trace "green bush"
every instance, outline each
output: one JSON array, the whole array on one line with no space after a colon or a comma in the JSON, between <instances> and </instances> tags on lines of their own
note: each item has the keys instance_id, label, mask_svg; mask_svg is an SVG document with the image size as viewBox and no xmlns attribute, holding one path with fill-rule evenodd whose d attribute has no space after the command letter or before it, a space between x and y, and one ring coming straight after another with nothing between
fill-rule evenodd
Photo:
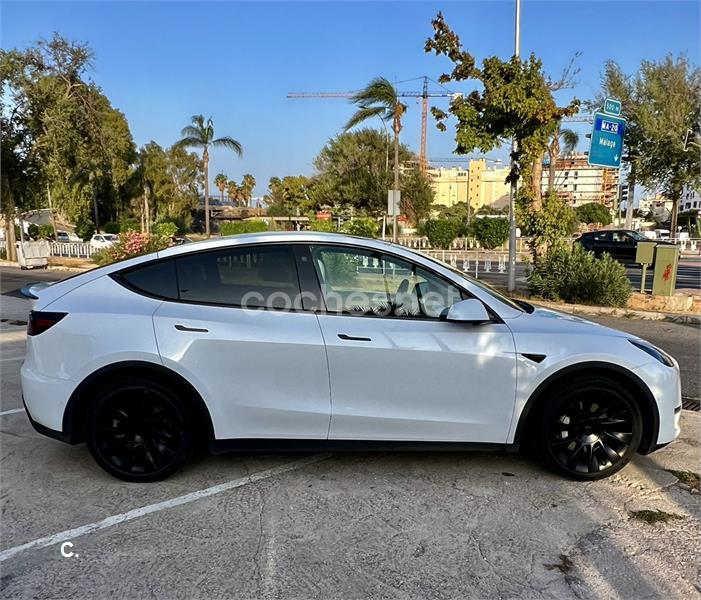
<instances>
[{"instance_id":1,"label":"green bush","mask_svg":"<svg viewBox=\"0 0 701 600\"><path fill-rule=\"evenodd\" d=\"M625 306L631 293L631 285L626 275L625 267L606 254L599 259L576 243L571 250L563 247L556 247L547 252L545 256L536 258L531 272L528 277L529 289L535 295L550 300L618 307Z\"/></svg>"},{"instance_id":2,"label":"green bush","mask_svg":"<svg viewBox=\"0 0 701 600\"><path fill-rule=\"evenodd\" d=\"M225 222L220 225L220 234L223 236L235 235L247 233L252 233L268 231L268 226L264 221L255 219L253 220L246 220Z\"/></svg>"},{"instance_id":3,"label":"green bush","mask_svg":"<svg viewBox=\"0 0 701 600\"><path fill-rule=\"evenodd\" d=\"M493 249L501 245L507 241L509 236L509 219L499 218L481 217L483 218L475 218L472 222L470 227L473 234L482 247L489 249Z\"/></svg>"},{"instance_id":4,"label":"green bush","mask_svg":"<svg viewBox=\"0 0 701 600\"><path fill-rule=\"evenodd\" d=\"M348 221L343 225L342 230L347 234L361 237L372 238L376 237L379 229L379 225L377 221L371 218L357 218L351 221Z\"/></svg>"},{"instance_id":5,"label":"green bush","mask_svg":"<svg viewBox=\"0 0 701 600\"><path fill-rule=\"evenodd\" d=\"M153 233L156 235L170 238L174 236L178 231L178 226L174 223L167 221L156 223L153 227Z\"/></svg>"},{"instance_id":6,"label":"green bush","mask_svg":"<svg viewBox=\"0 0 701 600\"><path fill-rule=\"evenodd\" d=\"M28 236L33 239L37 239L40 234L40 230L38 225L32 223L28 225L27 232Z\"/></svg>"},{"instance_id":7,"label":"green bush","mask_svg":"<svg viewBox=\"0 0 701 600\"><path fill-rule=\"evenodd\" d=\"M438 249L447 249L458 235L461 225L459 221L448 219L429 219L422 225L423 232L432 247Z\"/></svg>"},{"instance_id":8,"label":"green bush","mask_svg":"<svg viewBox=\"0 0 701 600\"><path fill-rule=\"evenodd\" d=\"M107 233L112 234L116 234L120 233L120 227L119 223L112 221L108 221L110 222L105 223L103 227L104 232Z\"/></svg>"},{"instance_id":9,"label":"green bush","mask_svg":"<svg viewBox=\"0 0 701 600\"><path fill-rule=\"evenodd\" d=\"M308 229L312 231L325 232L336 232L336 227L335 222L331 219L327 220L323 220L311 219L308 224Z\"/></svg>"},{"instance_id":10,"label":"green bush","mask_svg":"<svg viewBox=\"0 0 701 600\"><path fill-rule=\"evenodd\" d=\"M575 232L578 225L578 221L575 211L553 193L543 198L542 210L536 211L529 208L522 216L523 224L523 235L532 236L530 244L532 252L534 256L541 254L545 250L555 247L562 242L563 238Z\"/></svg>"},{"instance_id":11,"label":"green bush","mask_svg":"<svg viewBox=\"0 0 701 600\"><path fill-rule=\"evenodd\" d=\"M603 225L609 225L612 221L611 213L604 205L594 202L581 205L575 209L576 215L580 222L589 224L593 224L597 223Z\"/></svg>"},{"instance_id":12,"label":"green bush","mask_svg":"<svg viewBox=\"0 0 701 600\"><path fill-rule=\"evenodd\" d=\"M0 249L0 260L7 260L7 252L5 248L1 248L3 249Z\"/></svg>"},{"instance_id":13,"label":"green bush","mask_svg":"<svg viewBox=\"0 0 701 600\"><path fill-rule=\"evenodd\" d=\"M75 228L75 234L79 237L84 241L88 241L92 236L95 232L95 226L91 221L84 219L77 221Z\"/></svg>"},{"instance_id":14,"label":"green bush","mask_svg":"<svg viewBox=\"0 0 701 600\"><path fill-rule=\"evenodd\" d=\"M128 231L141 231L141 223L134 219L123 219L119 221L119 233L124 233Z\"/></svg>"},{"instance_id":15,"label":"green bush","mask_svg":"<svg viewBox=\"0 0 701 600\"><path fill-rule=\"evenodd\" d=\"M38 229L38 233L40 238L53 238L54 232L53 226L49 224L40 225Z\"/></svg>"}]
</instances>

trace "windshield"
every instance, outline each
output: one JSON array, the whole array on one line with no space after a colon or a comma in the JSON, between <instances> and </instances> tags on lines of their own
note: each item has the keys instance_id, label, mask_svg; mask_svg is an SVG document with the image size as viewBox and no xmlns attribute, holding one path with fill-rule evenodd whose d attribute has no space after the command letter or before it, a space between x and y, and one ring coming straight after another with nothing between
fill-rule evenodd
<instances>
[{"instance_id":1,"label":"windshield","mask_svg":"<svg viewBox=\"0 0 701 600\"><path fill-rule=\"evenodd\" d=\"M639 232L634 231L630 231L628 232L631 237L637 241L651 241L647 237Z\"/></svg>"},{"instance_id":2,"label":"windshield","mask_svg":"<svg viewBox=\"0 0 701 600\"><path fill-rule=\"evenodd\" d=\"M524 308L515 301L501 293L491 286L469 275L465 272L439 259L421 254L425 257L447 269L457 274L470 282L470 283L486 293L496 300L512 308L521 312L524 312Z\"/></svg>"}]
</instances>

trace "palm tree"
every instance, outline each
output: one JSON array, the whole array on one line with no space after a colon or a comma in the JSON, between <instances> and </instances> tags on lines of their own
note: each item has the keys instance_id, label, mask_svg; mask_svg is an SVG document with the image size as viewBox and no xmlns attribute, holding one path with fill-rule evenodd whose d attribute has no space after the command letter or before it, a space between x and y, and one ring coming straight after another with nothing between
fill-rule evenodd
<instances>
[{"instance_id":1,"label":"palm tree","mask_svg":"<svg viewBox=\"0 0 701 600\"><path fill-rule=\"evenodd\" d=\"M210 237L209 200L209 179L208 175L209 157L209 147L224 147L230 149L237 155L241 157L243 153L242 147L240 143L231 137L227 136L219 138L214 138L214 129L213 122L211 117L206 120L203 115L196 115L191 118L191 124L183 128L181 132L182 137L177 143L178 146L185 147L195 147L202 148L202 155L204 170L205 219L205 231L207 236Z\"/></svg>"},{"instance_id":2,"label":"palm tree","mask_svg":"<svg viewBox=\"0 0 701 600\"><path fill-rule=\"evenodd\" d=\"M399 135L402 128L401 120L407 108L400 100L396 88L386 79L382 77L376 77L364 89L352 96L351 101L358 106L358 109L345 126L346 131L371 118L380 117L383 121L392 122L394 137L394 189L399 190ZM396 242L398 237L397 216L396 212L393 216L393 241Z\"/></svg>"},{"instance_id":3,"label":"palm tree","mask_svg":"<svg viewBox=\"0 0 701 600\"><path fill-rule=\"evenodd\" d=\"M247 207L248 206L252 197L252 194L256 184L256 181L253 175L249 174L244 174L242 181L242 186L241 184L244 199Z\"/></svg>"},{"instance_id":4,"label":"palm tree","mask_svg":"<svg viewBox=\"0 0 701 600\"><path fill-rule=\"evenodd\" d=\"M548 146L549 159L548 188L549 192L553 190L555 181L556 162L561 152L565 156L572 154L579 142L579 135L571 129L560 129L559 126ZM560 140L562 140L563 146L560 145Z\"/></svg>"},{"instance_id":5,"label":"palm tree","mask_svg":"<svg viewBox=\"0 0 701 600\"><path fill-rule=\"evenodd\" d=\"M220 190L222 204L224 200L224 193L227 185L228 179L225 173L221 172L215 176L214 182L217 188Z\"/></svg>"},{"instance_id":6,"label":"palm tree","mask_svg":"<svg viewBox=\"0 0 701 600\"><path fill-rule=\"evenodd\" d=\"M236 206L238 205L238 201L239 189L238 184L233 180L229 180L226 185L227 185L227 193L230 201Z\"/></svg>"}]
</instances>

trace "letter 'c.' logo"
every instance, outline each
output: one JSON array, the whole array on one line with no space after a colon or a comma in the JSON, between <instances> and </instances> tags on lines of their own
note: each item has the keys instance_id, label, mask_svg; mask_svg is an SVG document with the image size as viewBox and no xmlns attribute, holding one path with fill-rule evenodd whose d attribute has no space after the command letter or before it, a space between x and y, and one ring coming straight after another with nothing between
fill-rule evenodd
<instances>
[{"instance_id":1,"label":"letter 'c.' logo","mask_svg":"<svg viewBox=\"0 0 701 600\"><path fill-rule=\"evenodd\" d=\"M66 549L68 548L72 548L74 543L70 542L65 542L61 545L60 550L62 556L68 558L72 557L76 557L80 556L78 554Z\"/></svg>"}]
</instances>

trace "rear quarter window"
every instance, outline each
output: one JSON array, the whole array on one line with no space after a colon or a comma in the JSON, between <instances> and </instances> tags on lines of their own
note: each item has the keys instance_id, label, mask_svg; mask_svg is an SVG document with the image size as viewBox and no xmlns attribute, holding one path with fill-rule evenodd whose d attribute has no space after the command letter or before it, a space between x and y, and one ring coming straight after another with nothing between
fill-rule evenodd
<instances>
[{"instance_id":1,"label":"rear quarter window","mask_svg":"<svg viewBox=\"0 0 701 600\"><path fill-rule=\"evenodd\" d=\"M121 281L129 287L138 292L157 297L167 299L178 299L177 281L175 271L175 265L173 260L168 260L148 264L131 269L122 273L118 276Z\"/></svg>"}]
</instances>

